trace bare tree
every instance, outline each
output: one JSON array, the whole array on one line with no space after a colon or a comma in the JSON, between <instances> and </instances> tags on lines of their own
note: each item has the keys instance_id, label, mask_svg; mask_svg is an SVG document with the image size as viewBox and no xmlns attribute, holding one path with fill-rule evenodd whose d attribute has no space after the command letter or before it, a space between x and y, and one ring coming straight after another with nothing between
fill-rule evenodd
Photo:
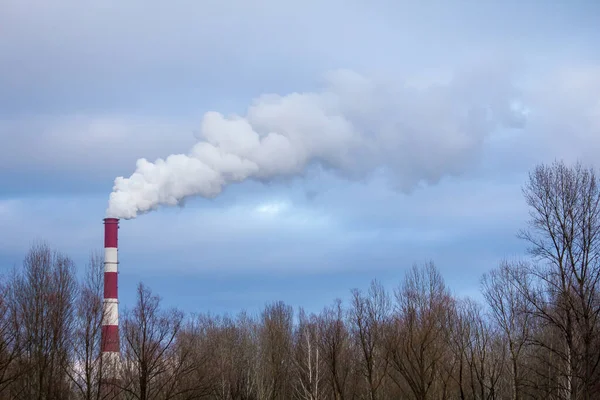
<instances>
[{"instance_id":1,"label":"bare tree","mask_svg":"<svg viewBox=\"0 0 600 400\"><path fill-rule=\"evenodd\" d=\"M185 324L177 338L177 346L188 354L186 367L182 376L172 382L177 383L177 399L198 399L207 398L230 399L229 389L233 389L233 383L226 387L222 382L228 383L232 381L230 375L233 371L228 368L235 368L234 361L224 366L221 360L224 347L231 352L235 352L235 348L229 349L228 342L229 337L227 328L229 324L209 315L199 314ZM238 399L232 394L232 399Z\"/></svg>"},{"instance_id":2,"label":"bare tree","mask_svg":"<svg viewBox=\"0 0 600 400\"><path fill-rule=\"evenodd\" d=\"M292 395L292 391L290 379L293 341L293 309L282 302L276 302L266 306L262 314L261 323L259 330L259 357L260 367L257 381L258 397L262 399L289 399Z\"/></svg>"},{"instance_id":3,"label":"bare tree","mask_svg":"<svg viewBox=\"0 0 600 400\"><path fill-rule=\"evenodd\" d=\"M4 284L0 284L0 393L6 392L8 387L24 372L19 366L19 360L21 356L22 344L19 327L19 323L16 312L15 305L11 300L10 293L10 287Z\"/></svg>"},{"instance_id":4,"label":"bare tree","mask_svg":"<svg viewBox=\"0 0 600 400\"><path fill-rule=\"evenodd\" d=\"M485 400L495 399L498 394L499 382L505 366L506 353L504 343L501 337L484 316L482 306L478 303L470 299L466 299L462 303L461 309L464 316L470 326L469 332L470 332L467 350L467 361L469 366L470 376L470 391L473 398Z\"/></svg>"},{"instance_id":5,"label":"bare tree","mask_svg":"<svg viewBox=\"0 0 600 400\"><path fill-rule=\"evenodd\" d=\"M327 372L326 376L330 387L331 397L335 400L345 400L349 381L352 377L352 353L350 333L344 321L344 309L343 311L341 300L337 299L332 306L324 309L320 317L320 323L321 339L319 343L323 357Z\"/></svg>"},{"instance_id":6,"label":"bare tree","mask_svg":"<svg viewBox=\"0 0 600 400\"><path fill-rule=\"evenodd\" d=\"M165 310L160 310L160 298L152 293L150 289L140 283L137 290L137 300L136 305L132 311L125 311L122 326L122 334L124 346L123 375L121 381L121 389L127 394L138 400L167 399L174 397L174 389L173 380L177 380L185 361L177 351L176 338L181 329L183 320L183 313L175 309Z\"/></svg>"},{"instance_id":7,"label":"bare tree","mask_svg":"<svg viewBox=\"0 0 600 400\"><path fill-rule=\"evenodd\" d=\"M373 400L380 399L379 392L386 377L389 365L389 354L386 344L386 329L389 322L391 310L391 302L381 283L373 280L366 296L356 289L352 290L352 307L350 311L350 318L353 334L359 348L361 361L360 368L367 384L368 399Z\"/></svg>"},{"instance_id":8,"label":"bare tree","mask_svg":"<svg viewBox=\"0 0 600 400\"><path fill-rule=\"evenodd\" d=\"M452 354L451 361L447 363L447 368L451 379L455 382L458 395L461 400L465 400L470 387L470 383L469 354L469 350L471 343L471 335L472 325L467 312L464 311L464 302L457 301L455 306L451 309L452 315L449 326L449 349Z\"/></svg>"},{"instance_id":9,"label":"bare tree","mask_svg":"<svg viewBox=\"0 0 600 400\"><path fill-rule=\"evenodd\" d=\"M295 338L294 365L296 373L296 394L299 399L306 400L318 400L324 397L323 391L324 369L323 356L319 345L321 338L321 329L317 316L312 314L308 317L302 307L299 312L299 316L298 327L295 334Z\"/></svg>"},{"instance_id":10,"label":"bare tree","mask_svg":"<svg viewBox=\"0 0 600 400\"><path fill-rule=\"evenodd\" d=\"M521 371L522 359L527 345L531 338L533 310L530 304L519 289L520 284L527 286L528 277L523 263L510 263L504 260L499 267L484 275L482 279L482 293L489 307L491 316L502 331L508 343L512 381L512 400L520 400L523 396L523 371Z\"/></svg>"},{"instance_id":11,"label":"bare tree","mask_svg":"<svg viewBox=\"0 0 600 400\"><path fill-rule=\"evenodd\" d=\"M89 259L84 279L81 284L75 308L75 317L73 334L70 339L70 345L72 352L72 358L65 371L71 380L77 397L87 400L99 399L103 398L100 388L100 383L102 379L102 369L100 353L100 344L103 315L103 275L104 267L102 257L99 252L92 252Z\"/></svg>"},{"instance_id":12,"label":"bare tree","mask_svg":"<svg viewBox=\"0 0 600 400\"><path fill-rule=\"evenodd\" d=\"M521 231L519 236L530 244L529 251L541 264L529 269L529 273L539 282L534 293L526 292L528 299L535 308L536 316L543 319L561 333L563 344L562 349L543 341L538 344L555 352L565 364L564 379L561 383L566 399L591 399L599 393L594 383L598 376L598 367L600 359L598 330L600 310L599 294L600 274L600 192L595 171L578 163L570 167L562 162L555 162L551 165L538 165L531 174L523 191L530 211L529 229Z\"/></svg>"},{"instance_id":13,"label":"bare tree","mask_svg":"<svg viewBox=\"0 0 600 400\"><path fill-rule=\"evenodd\" d=\"M74 266L72 260L60 253L52 250L45 244L39 244L32 247L25 258L22 271L14 275L11 284L12 289L8 298L13 304L18 322L18 334L21 341L23 350L19 368L23 368L24 373L15 386L12 395L17 399L55 399L68 398L68 380L64 373L70 362L70 343L73 331L74 315L74 307L77 291L77 284L74 274Z\"/></svg>"},{"instance_id":14,"label":"bare tree","mask_svg":"<svg viewBox=\"0 0 600 400\"><path fill-rule=\"evenodd\" d=\"M243 312L238 315L235 324L236 333L233 348L236 355L233 367L234 372L233 389L231 397L234 400L248 400L256 398L256 389L257 385L256 378L256 363L252 361L259 354L258 335L258 325L255 319Z\"/></svg>"},{"instance_id":15,"label":"bare tree","mask_svg":"<svg viewBox=\"0 0 600 400\"><path fill-rule=\"evenodd\" d=\"M419 400L428 400L437 383L440 387L437 393L445 393L445 385L439 385L449 381L449 377L441 375L442 371L441 364L450 362L449 341L451 308L453 301L445 286L443 279L432 263L428 263L421 268L415 265L407 274L403 284L395 293L397 309L394 320L394 339L391 343L392 366L402 379L395 378L396 383L401 390L407 384L410 389L410 395Z\"/></svg>"}]
</instances>

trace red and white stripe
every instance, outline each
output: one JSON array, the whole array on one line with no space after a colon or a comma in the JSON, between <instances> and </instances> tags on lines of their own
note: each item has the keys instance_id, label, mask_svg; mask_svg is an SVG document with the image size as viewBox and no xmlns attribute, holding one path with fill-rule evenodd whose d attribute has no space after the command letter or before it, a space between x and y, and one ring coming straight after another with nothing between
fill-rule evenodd
<instances>
[{"instance_id":1,"label":"red and white stripe","mask_svg":"<svg viewBox=\"0 0 600 400\"><path fill-rule=\"evenodd\" d=\"M104 311L101 336L101 352L106 361L118 361L120 353L119 333L118 294L118 237L119 219L115 218L104 218L105 233L104 278L104 301L103 305Z\"/></svg>"}]
</instances>

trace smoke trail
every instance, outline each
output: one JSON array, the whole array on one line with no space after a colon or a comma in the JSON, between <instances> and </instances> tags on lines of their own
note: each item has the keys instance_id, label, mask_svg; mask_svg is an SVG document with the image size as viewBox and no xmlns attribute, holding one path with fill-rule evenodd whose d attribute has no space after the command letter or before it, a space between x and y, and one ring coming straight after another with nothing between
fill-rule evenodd
<instances>
[{"instance_id":1,"label":"smoke trail","mask_svg":"<svg viewBox=\"0 0 600 400\"><path fill-rule=\"evenodd\" d=\"M516 127L523 123L522 114L510 106L515 97L514 90L504 76L493 73L473 74L456 77L450 82L422 88L375 82L351 71L341 70L328 74L324 90L317 92L260 96L250 105L245 116L225 116L216 112L208 112L203 117L200 130L201 140L185 154L175 154L152 162L142 159L137 161L135 172L128 178L116 177L106 216L129 219L163 205L172 206L191 196L215 197L229 184L250 179L266 179L300 174L310 163L319 162L349 178L363 177L378 168L386 169L395 188L408 192L420 182L434 184L445 174L458 174L470 165L479 152L486 137L498 126Z\"/></svg>"}]
</instances>

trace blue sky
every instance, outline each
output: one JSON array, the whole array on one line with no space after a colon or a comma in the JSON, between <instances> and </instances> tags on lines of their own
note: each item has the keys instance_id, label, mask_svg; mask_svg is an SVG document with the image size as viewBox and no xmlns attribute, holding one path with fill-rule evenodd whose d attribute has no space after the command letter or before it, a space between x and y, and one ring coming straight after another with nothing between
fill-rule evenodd
<instances>
[{"instance_id":1,"label":"blue sky","mask_svg":"<svg viewBox=\"0 0 600 400\"><path fill-rule=\"evenodd\" d=\"M341 0L307 1L140 1L91 3L63 0L53 2L7 0L0 5L0 269L5 272L20 262L32 241L43 240L72 256L82 269L89 251L102 249L103 218L115 177L133 174L137 158L153 159L187 151L196 142L203 114L209 111L244 114L248 106L265 93L319 92L331 70L352 70L387 88L449 86L443 97L405 97L390 105L384 99L347 99L356 110L378 111L365 117L366 131L388 127L383 122L419 127L410 140L429 145L432 152L395 147L386 156L395 161L361 181L349 180L334 171L311 164L302 176L261 183L250 181L230 186L216 199L190 198L183 207L163 208L120 224L120 294L123 306L130 306L135 286L141 279L164 298L165 303L190 311L255 311L273 299L316 311L355 287L364 288L374 277L393 289L414 262L434 261L456 294L477 294L480 276L504 258L524 255L524 246L515 236L528 217L520 188L535 163L561 158L596 164L600 143L600 32L597 27L600 6L592 1L521 2L439 1L422 2ZM498 108L500 119L509 119L507 103L527 119L524 125L500 124L480 135L466 151L436 164L437 159L456 144L445 137L445 107L482 98ZM409 192L394 190L394 176L421 182ZM427 172L439 179L419 181Z\"/></svg>"}]
</instances>

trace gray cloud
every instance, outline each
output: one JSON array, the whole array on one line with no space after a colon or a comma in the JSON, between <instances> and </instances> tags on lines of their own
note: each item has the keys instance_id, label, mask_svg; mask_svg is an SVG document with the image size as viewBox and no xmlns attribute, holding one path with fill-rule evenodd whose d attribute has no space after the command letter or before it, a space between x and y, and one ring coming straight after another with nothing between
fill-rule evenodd
<instances>
[{"instance_id":1,"label":"gray cloud","mask_svg":"<svg viewBox=\"0 0 600 400\"><path fill-rule=\"evenodd\" d=\"M0 175L4 183L1 193L42 191L66 192L96 186L108 192L115 177L131 170L137 158L145 157L151 160L173 153L185 152L196 140L201 120L200 114L185 117L160 115L94 114L76 113L61 115L29 115L0 119ZM482 97L493 104L493 100L513 95L521 99L522 109L529 113L526 129L519 131L496 131L482 142L477 167L468 173L494 174L498 180L500 173L523 172L539 161L562 157L596 163L595 155L600 149L600 124L598 117L597 94L600 90L598 65L581 63L548 68L546 75L525 79L521 71L494 67L490 71L511 71L504 75L498 72L472 80L471 82L488 82L488 85L461 85L470 89L445 93L448 104L456 99L466 102ZM365 99L350 93L345 97L348 108L359 109L356 118L371 117L361 122L365 128L380 126L386 114L399 122L404 115L414 121L419 118L431 125L430 131L444 122L436 116L435 104L418 103L419 97L404 104L395 104L381 95L375 103L370 103L377 111L370 115L361 102ZM398 87L400 81L397 77L379 82L389 82L389 88ZM417 83L433 93L435 81ZM510 114L504 102L504 109L496 104L496 112L501 116ZM414 152L399 161L407 161L421 152ZM467 165L468 159L459 160Z\"/></svg>"},{"instance_id":2,"label":"gray cloud","mask_svg":"<svg viewBox=\"0 0 600 400\"><path fill-rule=\"evenodd\" d=\"M535 124L530 128L533 134L528 137L524 144L523 149L532 151L531 157L547 159L562 158L571 162L577 159L600 166L597 156L600 150L600 63L586 63L578 65L568 65L558 69L554 74L544 80L533 83L536 87L529 92L529 97L524 100L531 105L529 112Z\"/></svg>"},{"instance_id":3,"label":"gray cloud","mask_svg":"<svg viewBox=\"0 0 600 400\"><path fill-rule=\"evenodd\" d=\"M432 2L340 0L316 1L233 0L196 2L179 0L167 4L151 1L84 3L73 1L8 0L3 2L0 17L0 63L3 67L0 83L0 109L5 111L51 110L64 113L68 108L107 109L166 108L176 101L180 110L203 94L222 99L246 93L295 90L297 81L309 82L320 71L343 67L371 73L380 72L412 73L423 68L454 66L465 60L474 61L490 54L509 53L513 55L541 48L548 54L567 48L582 51L583 43L574 37L576 33L589 34L594 25L591 17L593 10L557 4L541 13L534 2L461 2L453 4L437 1ZM530 22L535 15L535 28ZM560 44L568 40L568 47Z\"/></svg>"},{"instance_id":4,"label":"gray cloud","mask_svg":"<svg viewBox=\"0 0 600 400\"><path fill-rule=\"evenodd\" d=\"M250 3L239 0L197 2L178 0L168 6L152 1L85 3L69 0L51 2L10 0L3 2L0 17L0 127L0 173L8 193L11 187L42 187L44 182L62 191L74 187L82 188L94 180L109 188L114 176L127 173L138 157L150 159L186 150L193 141L190 131L198 130L202 112L209 110L243 113L250 100L264 92L284 94L299 90L314 91L318 75L325 71L340 67L356 70L377 81L406 82L428 86L459 66L472 65L473 61L506 59L531 66L537 75L541 66L550 72L567 59L575 65L593 45L593 4L582 3L577 7L558 4L541 12L534 3L510 2L495 3L467 2L449 6L444 2L423 3L393 1L280 1L266 0ZM534 113L540 132L556 131L555 138L572 129L563 122L587 118L578 110L591 108L591 94L571 93L570 104L578 104L578 108L559 103L566 91L553 93L555 76L540 80L533 93L518 93L547 111ZM521 70L501 63L496 69L483 69L493 74L478 79L486 84L455 95L464 97L481 95L482 88L497 98L505 98L513 82L499 80L500 72L516 72L507 78L528 81ZM594 132L587 125L576 127L583 135L593 142ZM523 159L538 151L537 145L526 148L519 143ZM464 79L474 81L473 70L457 69L465 72ZM559 154L558 146L545 148L548 153ZM577 57L565 57L567 47ZM523 138L533 137L531 128ZM510 111L496 107L498 114ZM560 46L561 41L568 41L570 46ZM530 25L533 14L537 25Z\"/></svg>"}]
</instances>

